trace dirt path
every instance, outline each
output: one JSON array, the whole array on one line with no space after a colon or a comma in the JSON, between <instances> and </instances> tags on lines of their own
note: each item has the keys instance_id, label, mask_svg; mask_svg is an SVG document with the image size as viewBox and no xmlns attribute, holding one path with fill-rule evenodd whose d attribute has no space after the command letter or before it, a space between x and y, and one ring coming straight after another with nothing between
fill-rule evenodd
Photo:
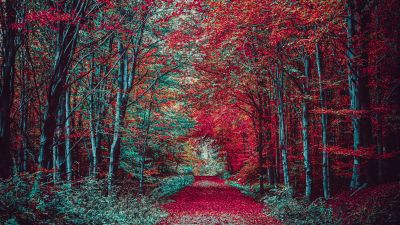
<instances>
[{"instance_id":1,"label":"dirt path","mask_svg":"<svg viewBox=\"0 0 400 225\"><path fill-rule=\"evenodd\" d=\"M242 194L239 190L225 184L223 180L217 177L196 177L195 182L190 186L185 188L171 198L174 201L163 206L169 213L169 217L160 224L249 224L254 225L273 224L281 224L274 219L268 217L263 214L263 205L255 201L251 198Z\"/></svg>"}]
</instances>

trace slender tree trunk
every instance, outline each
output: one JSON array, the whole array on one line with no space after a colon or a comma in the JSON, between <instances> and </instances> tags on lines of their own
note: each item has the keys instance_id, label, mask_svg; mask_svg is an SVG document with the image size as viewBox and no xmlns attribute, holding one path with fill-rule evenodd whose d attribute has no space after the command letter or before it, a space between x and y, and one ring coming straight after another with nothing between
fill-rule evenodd
<instances>
[{"instance_id":1,"label":"slender tree trunk","mask_svg":"<svg viewBox=\"0 0 400 225\"><path fill-rule=\"evenodd\" d=\"M280 169L279 169L280 167L279 148L275 148L275 174L274 179L275 177L274 184L275 186L279 183L280 179ZM279 143L279 137L280 136L276 135L276 140L275 138L276 143ZM275 122L275 128L277 124Z\"/></svg>"},{"instance_id":2,"label":"slender tree trunk","mask_svg":"<svg viewBox=\"0 0 400 225\"><path fill-rule=\"evenodd\" d=\"M72 168L71 140L71 106L70 99L71 91L69 87L68 87L65 94L65 170L66 168L67 181L71 181L73 173Z\"/></svg>"},{"instance_id":3,"label":"slender tree trunk","mask_svg":"<svg viewBox=\"0 0 400 225\"><path fill-rule=\"evenodd\" d=\"M109 160L108 182L108 190L110 194L112 190L112 182L114 173L115 161L114 163L115 157L115 153L120 141L120 135L121 115L122 95L119 90L116 99L116 108L114 124L113 142L112 142L110 151Z\"/></svg>"},{"instance_id":4,"label":"slender tree trunk","mask_svg":"<svg viewBox=\"0 0 400 225\"><path fill-rule=\"evenodd\" d=\"M127 69L127 56L126 51L122 45L121 39L118 42L118 49L120 57L120 60L117 84L118 82L118 88L116 98L116 103L114 123L114 128L113 139L110 150L109 162L108 181L108 190L110 194L112 191L112 183L115 169L118 165L118 160L116 160L116 155L120 148L120 131L122 123L124 107L126 107L125 101L124 97L127 86L126 87Z\"/></svg>"},{"instance_id":5,"label":"slender tree trunk","mask_svg":"<svg viewBox=\"0 0 400 225\"><path fill-rule=\"evenodd\" d=\"M347 53L348 61L348 68L349 72L348 77L350 97L350 109L355 110L360 109L358 95L358 77L356 73L357 69L355 67L353 63L354 57L354 52L355 50L353 44L353 37L355 29L354 20L354 6L352 1L348 1L347 9L348 13L347 24L348 29L347 36L348 40L347 44L348 49ZM354 156L353 163L353 167L352 176L350 184L350 189L356 189L360 184L360 170L359 166L360 162L358 157ZM356 153L359 149L360 135L360 119L354 116L352 117L353 137L353 148Z\"/></svg>"},{"instance_id":6,"label":"slender tree trunk","mask_svg":"<svg viewBox=\"0 0 400 225\"><path fill-rule=\"evenodd\" d=\"M329 199L330 195L330 189L329 166L329 156L327 150L327 114L323 112L321 115L322 142L322 161L323 183L323 189L324 197L325 199ZM325 110L325 96L322 81L322 76L324 72L322 53L319 47L318 42L316 45L316 59L318 78L320 96L319 95L320 106L322 110Z\"/></svg>"},{"instance_id":7,"label":"slender tree trunk","mask_svg":"<svg viewBox=\"0 0 400 225\"><path fill-rule=\"evenodd\" d=\"M142 196L144 193L144 180L145 160L146 156L145 156L147 149L147 136L143 148L142 146L142 150L140 160L140 164L139 181L139 192Z\"/></svg>"},{"instance_id":8,"label":"slender tree trunk","mask_svg":"<svg viewBox=\"0 0 400 225\"><path fill-rule=\"evenodd\" d=\"M97 123L94 118L94 104L93 97L90 97L90 101L89 99L90 105L89 115L90 121L90 132L91 150L90 175L95 177L97 172L96 170L97 166L97 143L96 139L97 135L96 128L96 123Z\"/></svg>"},{"instance_id":9,"label":"slender tree trunk","mask_svg":"<svg viewBox=\"0 0 400 225\"><path fill-rule=\"evenodd\" d=\"M258 115L259 119L258 123L259 127L258 136L258 144L257 148L258 154L259 163L258 167L259 171L259 176L260 194L264 194L264 169L263 164L264 166L263 147L264 137L263 133L262 112L259 112Z\"/></svg>"},{"instance_id":10,"label":"slender tree trunk","mask_svg":"<svg viewBox=\"0 0 400 225\"><path fill-rule=\"evenodd\" d=\"M383 184L384 180L384 161L382 157L383 153L384 153L383 142L383 120L381 112L377 112L375 117L377 122L376 139L376 149L378 157L378 182ZM375 32L379 32L380 31L381 23L380 14L379 16L378 8L379 4L377 3L374 8L376 17L375 21ZM379 108L382 104L382 87L378 84L375 91L376 93L376 104ZM376 75L375 76L375 80L380 80L381 74L381 66L384 66L379 63L378 59L376 59L375 66L377 69Z\"/></svg>"},{"instance_id":11,"label":"slender tree trunk","mask_svg":"<svg viewBox=\"0 0 400 225\"><path fill-rule=\"evenodd\" d=\"M99 117L95 117L95 115L98 115L98 110L99 110L97 102L99 101L98 95L95 95L95 93L93 89L94 87L94 79L95 73L91 72L90 74L89 81L89 88L93 93L90 94L89 99L89 118L90 134L91 148L90 167L89 172L90 170L90 175L96 177L97 169L97 138L98 132L97 134L98 129L97 125L99 120ZM94 68L94 55L92 55L92 63L91 67ZM95 96L97 97L95 101Z\"/></svg>"},{"instance_id":12,"label":"slender tree trunk","mask_svg":"<svg viewBox=\"0 0 400 225\"><path fill-rule=\"evenodd\" d=\"M305 173L306 185L305 196L307 200L311 200L312 188L312 172L310 158L309 140L308 133L308 125L309 121L308 116L308 103L307 105L308 91L309 87L308 82L310 74L310 70L309 57L305 56L303 60L304 60L305 75L306 78L305 83L303 86L303 91L305 96L303 97L302 104L302 135L303 149L303 153Z\"/></svg>"},{"instance_id":13,"label":"slender tree trunk","mask_svg":"<svg viewBox=\"0 0 400 225\"><path fill-rule=\"evenodd\" d=\"M150 130L151 122L150 120L153 102L151 101L149 105L149 109L147 117L145 121L146 127L144 144L143 145L143 149L141 154L140 163L139 191L141 195L144 195L145 192L144 187L144 177L145 163L146 155L148 144L149 134Z\"/></svg>"},{"instance_id":14,"label":"slender tree trunk","mask_svg":"<svg viewBox=\"0 0 400 225\"><path fill-rule=\"evenodd\" d=\"M28 123L27 125L28 119L28 104L29 106L27 95L26 93L27 89L27 79L28 79L25 72L24 73L25 68L25 64L23 60L21 60L21 83L20 104L20 131L22 138L22 142L20 148L19 156L20 160L19 165L19 171L22 172L26 172L27 170L27 162L28 140L28 128L27 130ZM21 55L21 59L24 58L24 55Z\"/></svg>"},{"instance_id":15,"label":"slender tree trunk","mask_svg":"<svg viewBox=\"0 0 400 225\"><path fill-rule=\"evenodd\" d=\"M56 127L54 135L54 143L52 148L53 150L53 161L52 159L53 167L53 182L55 183L59 180L60 172L60 160L61 162L60 155L60 145L62 129L62 125L64 112L62 104L61 106L60 104L57 111L56 126Z\"/></svg>"},{"instance_id":16,"label":"slender tree trunk","mask_svg":"<svg viewBox=\"0 0 400 225\"><path fill-rule=\"evenodd\" d=\"M384 153L383 142L383 133L382 124L383 122L382 117L379 112L378 112L376 116L377 124L378 122L377 129L377 154L379 158L378 161L378 179L379 183L383 183L384 181L384 162L382 157Z\"/></svg>"},{"instance_id":17,"label":"slender tree trunk","mask_svg":"<svg viewBox=\"0 0 400 225\"><path fill-rule=\"evenodd\" d=\"M279 147L281 152L282 160L283 176L284 180L284 184L286 188L290 189L289 173L288 164L287 152L285 139L286 135L285 128L284 111L283 98L283 89L284 87L283 72L280 72L277 67L276 71L277 81L277 88L278 114L279 136Z\"/></svg>"},{"instance_id":18,"label":"slender tree trunk","mask_svg":"<svg viewBox=\"0 0 400 225\"><path fill-rule=\"evenodd\" d=\"M133 49L133 53L131 61L131 70L128 74L128 69L129 65L128 58L127 49L122 46L122 40L118 40L118 48L120 60L117 83L118 84L117 97L117 101L115 113L113 139L110 150L109 172L108 177L108 190L110 194L112 190L112 182L115 170L118 166L119 162L121 146L121 137L120 131L126 112L129 94L132 89L133 83L136 73L138 61L139 48L140 48L143 39L144 29L146 21L144 17L142 20L141 28L139 32L139 38L135 49Z\"/></svg>"}]
</instances>

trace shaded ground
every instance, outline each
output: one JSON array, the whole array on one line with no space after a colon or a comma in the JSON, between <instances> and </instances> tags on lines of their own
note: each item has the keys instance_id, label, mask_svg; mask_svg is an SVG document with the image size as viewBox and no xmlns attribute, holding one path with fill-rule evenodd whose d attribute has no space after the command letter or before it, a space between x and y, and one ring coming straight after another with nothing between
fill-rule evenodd
<instances>
[{"instance_id":1,"label":"shaded ground","mask_svg":"<svg viewBox=\"0 0 400 225\"><path fill-rule=\"evenodd\" d=\"M163 206L169 213L169 217L160 224L248 224L281 224L263 213L263 205L244 195L237 189L225 184L223 180L217 177L196 177L195 182L190 186L185 188L171 198L174 201Z\"/></svg>"}]
</instances>

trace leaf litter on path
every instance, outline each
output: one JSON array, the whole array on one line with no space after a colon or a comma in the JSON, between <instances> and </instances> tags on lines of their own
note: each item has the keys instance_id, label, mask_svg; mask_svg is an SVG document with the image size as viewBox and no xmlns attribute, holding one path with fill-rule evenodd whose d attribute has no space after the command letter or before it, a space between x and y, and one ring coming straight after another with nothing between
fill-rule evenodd
<instances>
[{"instance_id":1,"label":"leaf litter on path","mask_svg":"<svg viewBox=\"0 0 400 225\"><path fill-rule=\"evenodd\" d=\"M282 224L274 218L266 216L263 212L265 206L250 197L243 194L237 189L225 184L224 180L214 176L204 177L196 177L195 181L192 185L185 188L170 198L174 201L163 205L163 208L168 211L169 216L160 223L163 224L183 224L187 225L202 224L208 225L227 224L253 225Z\"/></svg>"}]
</instances>

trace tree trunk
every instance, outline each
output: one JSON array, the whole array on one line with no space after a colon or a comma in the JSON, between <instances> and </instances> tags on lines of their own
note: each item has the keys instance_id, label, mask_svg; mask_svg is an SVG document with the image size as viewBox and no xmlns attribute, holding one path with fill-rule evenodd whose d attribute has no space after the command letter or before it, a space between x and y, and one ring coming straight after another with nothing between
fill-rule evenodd
<instances>
[{"instance_id":1,"label":"tree trunk","mask_svg":"<svg viewBox=\"0 0 400 225\"><path fill-rule=\"evenodd\" d=\"M4 23L4 35L2 38L2 46L4 49L4 55L1 56L2 59L1 72L0 107L0 156L0 178L9 178L12 173L12 161L10 133L10 111L12 107L14 91L15 69L15 60L18 47L16 44L17 35L16 30L12 28L16 21L17 16L16 13L16 1L6 0L5 3L0 3L1 4L5 4L4 11L0 12L5 16Z\"/></svg>"},{"instance_id":2,"label":"tree trunk","mask_svg":"<svg viewBox=\"0 0 400 225\"><path fill-rule=\"evenodd\" d=\"M96 73L91 72L90 74L89 81L89 90L93 92L89 95L89 116L90 136L91 148L90 163L90 167L89 172L90 176L96 177L97 173L97 148L98 144L97 142L98 130L98 126L97 126L99 119L98 112L99 114L99 106L98 108L99 97L93 89L94 87L94 77ZM95 66L93 61L94 59L94 55L92 55L92 62L91 67L94 68ZM97 97L95 100L95 96Z\"/></svg>"},{"instance_id":3,"label":"tree trunk","mask_svg":"<svg viewBox=\"0 0 400 225\"><path fill-rule=\"evenodd\" d=\"M115 111L114 126L113 139L110 150L109 160L108 183L108 190L110 194L112 191L112 183L115 170L118 166L118 157L117 155L120 149L120 131L124 116L124 109L126 106L126 100L125 95L128 93L125 93L127 87L126 85L128 73L127 68L127 56L126 51L123 46L120 39L118 42L118 49L120 57L120 61L119 66L117 83L118 87L116 98L116 106Z\"/></svg>"},{"instance_id":4,"label":"tree trunk","mask_svg":"<svg viewBox=\"0 0 400 225\"><path fill-rule=\"evenodd\" d=\"M144 195L145 194L144 185L144 175L145 163L146 155L148 144L149 135L151 123L150 119L151 115L152 107L153 104L152 99L151 102L149 104L149 109L147 117L145 121L146 127L145 135L145 139L142 150L141 154L140 167L139 186L139 191L141 195Z\"/></svg>"},{"instance_id":5,"label":"tree trunk","mask_svg":"<svg viewBox=\"0 0 400 225\"><path fill-rule=\"evenodd\" d=\"M97 168L97 144L96 139L97 135L96 128L96 122L94 118L94 113L95 115L93 96L91 96L89 100L90 106L89 112L90 126L90 133L91 149L90 168L90 175L95 177L97 172L96 170Z\"/></svg>"},{"instance_id":6,"label":"tree trunk","mask_svg":"<svg viewBox=\"0 0 400 225\"><path fill-rule=\"evenodd\" d=\"M378 182L383 184L384 180L384 161L382 157L384 153L383 142L384 138L383 137L383 125L384 121L383 120L382 115L380 112L376 112L375 118L376 118L377 125L376 138L376 152L378 156ZM375 22L374 32L380 32L381 22L380 16L378 10L378 6L379 4L377 3L374 8L376 17ZM381 108L382 102L382 87L378 84L375 91L376 93L376 105ZM377 69L376 75L375 76L375 80L379 81L381 77L381 67L384 66L379 63L378 59L376 59L375 66Z\"/></svg>"},{"instance_id":7,"label":"tree trunk","mask_svg":"<svg viewBox=\"0 0 400 225\"><path fill-rule=\"evenodd\" d=\"M25 68L25 64L23 60L21 60L21 84L20 105L20 133L22 137L22 142L20 148L19 156L20 160L19 165L19 171L22 172L26 172L27 170L27 161L28 145L29 147L28 140L28 115L28 104L29 106L26 90L27 92L27 79L28 79L25 72L24 73ZM25 58L22 54L21 59Z\"/></svg>"},{"instance_id":8,"label":"tree trunk","mask_svg":"<svg viewBox=\"0 0 400 225\"><path fill-rule=\"evenodd\" d=\"M114 128L113 139L110 150L109 172L108 177L108 190L110 194L112 190L112 183L115 168L118 168L120 153L121 143L120 130L122 126L126 112L129 94L132 89L136 74L138 63L139 50L142 43L146 19L147 18L143 17L141 22L141 29L139 30L138 39L136 46L133 50L133 54L130 59L131 69L130 73L128 73L128 69L129 65L128 59L127 48L124 48L122 44L122 40L118 40L118 48L120 60L117 83L118 88L117 93L117 100L115 116L114 123Z\"/></svg>"},{"instance_id":9,"label":"tree trunk","mask_svg":"<svg viewBox=\"0 0 400 225\"><path fill-rule=\"evenodd\" d=\"M355 110L360 109L358 95L358 77L356 73L356 69L353 65L354 55L353 39L354 27L354 20L353 7L354 9L353 3L348 3L347 8L348 14L347 23L348 31L347 36L348 40L347 44L348 49L347 53L348 61L348 71L349 69L348 78L350 99L350 109ZM360 162L358 157L354 156L353 163L353 167L352 176L350 184L350 189L355 189L360 186L360 170L359 166ZM359 149L360 135L360 119L352 115L353 140L353 148L356 153Z\"/></svg>"},{"instance_id":10,"label":"tree trunk","mask_svg":"<svg viewBox=\"0 0 400 225\"><path fill-rule=\"evenodd\" d=\"M60 161L61 163L60 152L61 152L60 145L62 129L63 116L64 114L63 105L59 105L57 112L56 125L55 133L54 134L54 144L52 150L53 148L53 161L52 159L53 165L53 182L55 183L59 180L60 174ZM60 98L63 99L63 96Z\"/></svg>"},{"instance_id":11,"label":"tree trunk","mask_svg":"<svg viewBox=\"0 0 400 225\"><path fill-rule=\"evenodd\" d=\"M304 64L305 74L306 79L303 85L303 92L304 96L302 102L302 132L303 152L304 164L306 184L305 197L308 201L309 200L311 199L312 189L312 172L311 168L309 144L308 129L308 125L309 121L308 116L308 103L307 105L308 99L307 101L308 95L308 91L309 87L308 82L310 74L310 67L309 60L308 56L305 56L303 60L304 60Z\"/></svg>"},{"instance_id":12,"label":"tree trunk","mask_svg":"<svg viewBox=\"0 0 400 225\"><path fill-rule=\"evenodd\" d=\"M368 90L368 80L364 70L366 68L368 60L366 52L365 52L367 36L365 27L366 27L365 15L361 16L361 9L363 8L361 2L354 0L348 0L346 7L348 14L346 21L347 21L347 39L348 74L348 78L350 98L350 109L355 111L365 110L369 110L370 98ZM361 182L360 159L357 155L360 147L369 147L370 141L372 137L371 129L371 124L369 116L358 116L352 115L353 139L353 147L355 154L353 161L353 167L352 176L350 184L350 189L356 189L360 186ZM362 35L363 39L360 44L355 43L355 37L361 37L357 35ZM368 12L362 12L362 14L368 14Z\"/></svg>"},{"instance_id":13,"label":"tree trunk","mask_svg":"<svg viewBox=\"0 0 400 225\"><path fill-rule=\"evenodd\" d=\"M72 157L71 150L72 152L71 145L71 117L70 113L71 115L70 92L70 88L67 88L65 95L65 164L67 179L70 182L72 179L73 172L72 169Z\"/></svg>"},{"instance_id":14,"label":"tree trunk","mask_svg":"<svg viewBox=\"0 0 400 225\"><path fill-rule=\"evenodd\" d=\"M282 160L283 176L284 180L284 184L287 189L290 189L289 171L288 166L288 162L286 145L285 138L285 124L284 115L283 94L284 83L283 76L283 72L279 72L278 67L276 70L277 82L278 112L279 135L279 147L281 152Z\"/></svg>"},{"instance_id":15,"label":"tree trunk","mask_svg":"<svg viewBox=\"0 0 400 225\"><path fill-rule=\"evenodd\" d=\"M73 55L74 54L79 33L79 24L65 24L60 22L57 40L57 46L55 58L55 66L47 93L47 102L44 114L44 122L42 129L40 140L39 160L39 166L42 168L51 168L51 150L53 143L53 136L56 126L56 115L57 109L60 104L60 99L65 87L68 71Z\"/></svg>"},{"instance_id":16,"label":"tree trunk","mask_svg":"<svg viewBox=\"0 0 400 225\"><path fill-rule=\"evenodd\" d=\"M323 183L323 190L325 200L329 199L330 195L330 189L329 166L329 156L327 150L327 114L323 112L321 115L322 142L322 161ZM320 102L320 106L322 110L326 110L325 103L325 96L322 81L322 76L324 72L323 61L322 57L323 57L320 49L318 43L316 45L316 58L317 70L319 81L318 80L319 86L319 90L320 94L319 98Z\"/></svg>"},{"instance_id":17,"label":"tree trunk","mask_svg":"<svg viewBox=\"0 0 400 225\"><path fill-rule=\"evenodd\" d=\"M263 145L264 139L263 130L262 115L263 113L262 112L258 112L259 121L258 122L259 128L258 133L258 144L257 148L258 154L259 165L258 171L259 169L259 180L260 190L259 190L261 195L264 194L264 163L263 150L264 146Z\"/></svg>"}]
</instances>

